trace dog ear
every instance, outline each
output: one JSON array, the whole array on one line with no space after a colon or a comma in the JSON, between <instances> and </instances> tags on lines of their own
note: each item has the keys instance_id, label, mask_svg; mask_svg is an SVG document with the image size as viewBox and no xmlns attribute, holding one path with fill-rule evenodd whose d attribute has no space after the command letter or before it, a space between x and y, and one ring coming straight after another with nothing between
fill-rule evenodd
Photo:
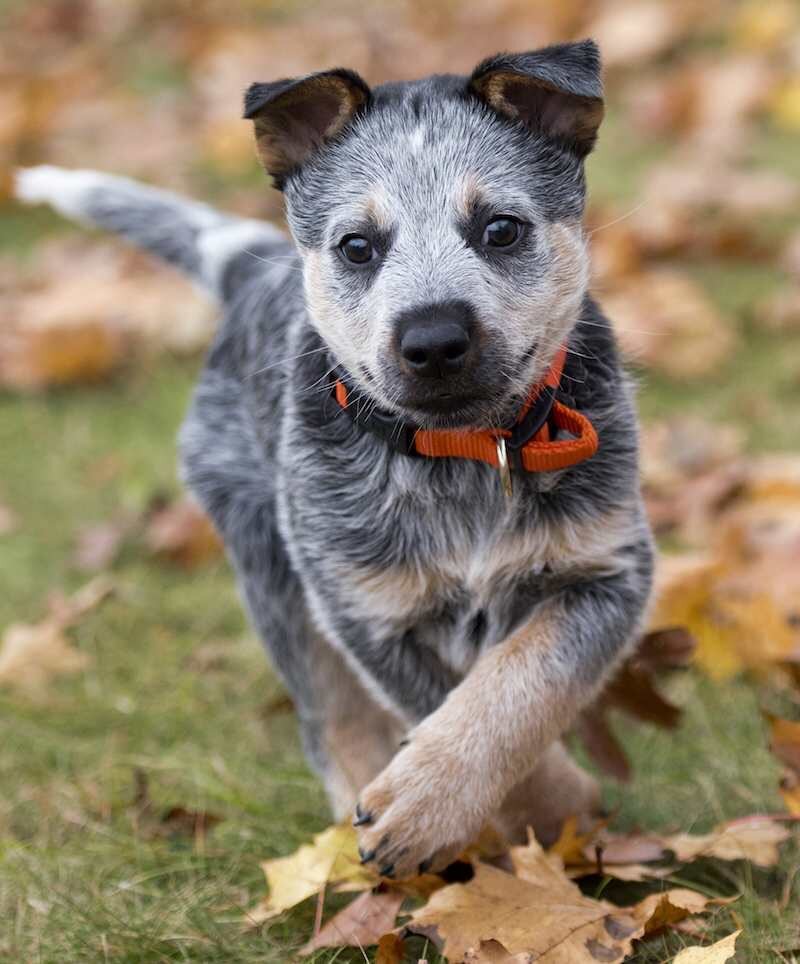
<instances>
[{"instance_id":1,"label":"dog ear","mask_svg":"<svg viewBox=\"0 0 800 964\"><path fill-rule=\"evenodd\" d=\"M604 113L599 50L592 40L577 43L556 44L533 52L517 54L501 54L483 61L474 71L469 80L470 90L501 115L522 123L531 130L560 143L582 158L591 151Z\"/></svg>"},{"instance_id":2,"label":"dog ear","mask_svg":"<svg viewBox=\"0 0 800 964\"><path fill-rule=\"evenodd\" d=\"M357 73L343 69L335 69L299 78L252 84L245 94L244 118L254 120L258 154L264 167L280 189L287 174L300 164L326 141L338 134L359 110L369 102L370 89Z\"/></svg>"}]
</instances>

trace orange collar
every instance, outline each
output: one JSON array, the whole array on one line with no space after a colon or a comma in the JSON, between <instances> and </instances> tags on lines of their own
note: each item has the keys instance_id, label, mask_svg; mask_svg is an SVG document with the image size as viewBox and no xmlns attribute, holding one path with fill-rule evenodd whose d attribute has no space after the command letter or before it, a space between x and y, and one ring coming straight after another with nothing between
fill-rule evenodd
<instances>
[{"instance_id":1,"label":"orange collar","mask_svg":"<svg viewBox=\"0 0 800 964\"><path fill-rule=\"evenodd\" d=\"M385 439L391 446L407 455L429 457L451 457L479 460L499 469L506 493L511 493L510 466L529 472L543 472L563 469L590 458L598 449L598 437L588 417L556 400L566 356L566 346L562 346L543 380L533 386L513 427L493 430L433 430L421 429L379 412L361 415L356 405L349 405L347 385L340 379L335 382L334 393L337 402L362 427ZM568 433L571 437L560 439L551 438L551 425L555 430Z\"/></svg>"}]
</instances>

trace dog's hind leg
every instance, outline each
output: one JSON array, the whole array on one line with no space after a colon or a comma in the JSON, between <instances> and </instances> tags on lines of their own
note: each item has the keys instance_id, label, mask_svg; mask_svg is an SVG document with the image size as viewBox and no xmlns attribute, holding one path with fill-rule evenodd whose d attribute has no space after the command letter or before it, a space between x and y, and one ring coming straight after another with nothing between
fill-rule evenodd
<instances>
[{"instance_id":1,"label":"dog's hind leg","mask_svg":"<svg viewBox=\"0 0 800 964\"><path fill-rule=\"evenodd\" d=\"M495 824L512 844L526 841L528 826L534 831L538 841L545 846L551 845L558 837L565 821L571 817L577 817L579 828L592 823L598 816L600 801L599 785L593 777L575 762L561 741L555 741L544 753L533 771L510 792L495 817Z\"/></svg>"},{"instance_id":2,"label":"dog's hind leg","mask_svg":"<svg viewBox=\"0 0 800 964\"><path fill-rule=\"evenodd\" d=\"M363 687L340 653L317 632L312 642L310 683L313 695L313 710L309 713L300 712L300 723L306 751L324 782L334 817L337 821L351 817L360 791L386 766L397 750L405 730L399 720L375 702Z\"/></svg>"},{"instance_id":3,"label":"dog's hind leg","mask_svg":"<svg viewBox=\"0 0 800 964\"><path fill-rule=\"evenodd\" d=\"M241 281L263 270L263 261L293 259L293 247L285 235L268 223L224 214L202 203L125 178L90 170L71 170L45 165L19 170L16 176L16 196L25 203L48 203L62 214L77 221L117 233L133 244L153 253L183 272L223 302Z\"/></svg>"}]
</instances>

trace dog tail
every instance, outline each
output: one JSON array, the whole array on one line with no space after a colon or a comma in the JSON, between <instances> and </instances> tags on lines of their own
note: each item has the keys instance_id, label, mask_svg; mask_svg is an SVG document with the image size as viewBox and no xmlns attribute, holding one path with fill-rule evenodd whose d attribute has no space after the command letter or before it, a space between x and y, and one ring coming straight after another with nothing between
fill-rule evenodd
<instances>
[{"instance_id":1,"label":"dog tail","mask_svg":"<svg viewBox=\"0 0 800 964\"><path fill-rule=\"evenodd\" d=\"M90 170L72 170L47 165L21 169L16 173L16 198L26 203L49 203L60 213L82 223L113 231L134 244L158 256L183 272L222 301L246 278L263 270L263 261L279 258L285 262L294 253L287 237L268 223L223 214L204 204L124 178Z\"/></svg>"}]
</instances>

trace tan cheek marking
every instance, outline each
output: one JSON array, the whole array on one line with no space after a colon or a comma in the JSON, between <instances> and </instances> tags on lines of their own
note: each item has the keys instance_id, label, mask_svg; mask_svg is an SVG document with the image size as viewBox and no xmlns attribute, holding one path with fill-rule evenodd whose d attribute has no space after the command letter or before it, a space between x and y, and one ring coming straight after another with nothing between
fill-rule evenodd
<instances>
[{"instance_id":1,"label":"tan cheek marking","mask_svg":"<svg viewBox=\"0 0 800 964\"><path fill-rule=\"evenodd\" d=\"M325 295L325 287L323 279L323 270L321 253L311 249L306 255L304 266L304 275L307 301L312 314L317 319L324 318L332 306Z\"/></svg>"},{"instance_id":2,"label":"tan cheek marking","mask_svg":"<svg viewBox=\"0 0 800 964\"><path fill-rule=\"evenodd\" d=\"M548 240L551 249L555 255L551 276L556 298L574 298L578 291L582 297L588 279L589 265L588 251L580 224L574 221L567 222L555 222L549 225Z\"/></svg>"}]
</instances>

